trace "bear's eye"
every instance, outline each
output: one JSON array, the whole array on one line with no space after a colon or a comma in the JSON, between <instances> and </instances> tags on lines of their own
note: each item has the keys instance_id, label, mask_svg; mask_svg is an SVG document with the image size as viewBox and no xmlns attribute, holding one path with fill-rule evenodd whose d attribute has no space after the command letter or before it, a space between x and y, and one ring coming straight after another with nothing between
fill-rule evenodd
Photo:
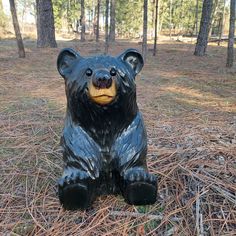
<instances>
[{"instance_id":1,"label":"bear's eye","mask_svg":"<svg viewBox=\"0 0 236 236\"><path fill-rule=\"evenodd\" d=\"M110 75L113 76L115 76L117 72L115 68L112 68L110 71Z\"/></svg>"},{"instance_id":2,"label":"bear's eye","mask_svg":"<svg viewBox=\"0 0 236 236\"><path fill-rule=\"evenodd\" d=\"M86 75L88 76L91 76L93 72L92 69L88 68L86 71Z\"/></svg>"}]
</instances>

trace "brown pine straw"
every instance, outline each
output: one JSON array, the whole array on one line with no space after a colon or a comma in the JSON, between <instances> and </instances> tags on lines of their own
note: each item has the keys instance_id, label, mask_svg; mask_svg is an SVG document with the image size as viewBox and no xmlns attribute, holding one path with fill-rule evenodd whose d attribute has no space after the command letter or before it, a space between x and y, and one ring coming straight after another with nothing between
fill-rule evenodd
<instances>
[{"instance_id":1,"label":"brown pine straw","mask_svg":"<svg viewBox=\"0 0 236 236\"><path fill-rule=\"evenodd\" d=\"M128 206L120 196L103 196L97 199L91 208L85 211L64 211L58 202L56 183L62 172L62 156L59 144L66 104L63 79L59 77L55 66L56 56L61 48L70 46L78 49L84 55L93 54L100 47L92 42L82 44L75 40L71 42L59 42L59 49L36 49L33 43L26 40L27 58L18 60L13 41L0 42L0 235L28 236L43 235L62 236L81 235L187 235L235 235L236 229L236 121L236 88L234 71L225 71L223 57L226 48L210 46L208 50L209 56L200 59L191 55L195 45L165 42L159 45L157 58L148 55L146 66L137 80L137 89L138 103L146 124L148 135L148 166L150 171L158 176L158 202L151 206ZM129 47L137 48L137 44L119 41L111 47L111 52L114 56Z\"/></svg>"}]
</instances>

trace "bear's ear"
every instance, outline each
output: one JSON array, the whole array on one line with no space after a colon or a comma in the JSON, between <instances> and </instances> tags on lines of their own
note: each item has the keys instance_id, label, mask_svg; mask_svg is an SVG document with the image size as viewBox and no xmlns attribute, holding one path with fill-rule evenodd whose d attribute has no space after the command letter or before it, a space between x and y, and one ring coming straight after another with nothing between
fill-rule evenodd
<instances>
[{"instance_id":1,"label":"bear's ear","mask_svg":"<svg viewBox=\"0 0 236 236\"><path fill-rule=\"evenodd\" d=\"M83 59L82 58L77 52L70 48L65 48L59 53L57 61L57 67L58 71L62 77L65 77L66 74L71 72L71 66L75 60L79 59L79 58Z\"/></svg>"},{"instance_id":2,"label":"bear's ear","mask_svg":"<svg viewBox=\"0 0 236 236\"><path fill-rule=\"evenodd\" d=\"M119 58L127 63L133 70L136 76L139 72L140 72L144 64L144 61L142 55L135 49L128 49L119 56Z\"/></svg>"}]
</instances>

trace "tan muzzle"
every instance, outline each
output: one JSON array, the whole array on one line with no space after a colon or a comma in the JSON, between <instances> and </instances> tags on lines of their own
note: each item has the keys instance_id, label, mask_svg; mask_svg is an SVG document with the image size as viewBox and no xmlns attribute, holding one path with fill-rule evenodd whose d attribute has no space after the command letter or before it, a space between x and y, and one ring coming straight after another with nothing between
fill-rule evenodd
<instances>
[{"instance_id":1,"label":"tan muzzle","mask_svg":"<svg viewBox=\"0 0 236 236\"><path fill-rule=\"evenodd\" d=\"M88 87L89 95L92 100L93 101L98 104L102 105L106 105L110 103L115 99L117 92L116 88L116 84L115 83L113 79L111 87L107 88L101 88L95 87L91 81Z\"/></svg>"}]
</instances>

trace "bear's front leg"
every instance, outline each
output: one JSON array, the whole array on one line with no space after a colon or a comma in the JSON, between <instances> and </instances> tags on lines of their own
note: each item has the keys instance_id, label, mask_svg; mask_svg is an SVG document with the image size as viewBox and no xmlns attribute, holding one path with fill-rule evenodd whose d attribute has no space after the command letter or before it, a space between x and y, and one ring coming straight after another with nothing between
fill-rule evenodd
<instances>
[{"instance_id":1,"label":"bear's front leg","mask_svg":"<svg viewBox=\"0 0 236 236\"><path fill-rule=\"evenodd\" d=\"M127 129L123 131L121 135L117 139L114 145L115 152L115 162L117 166L116 168L120 174L120 182L119 180L120 189L126 202L132 205L145 205L152 204L156 202L157 194L157 178L153 175L148 172L146 163L147 145L146 133L141 115L138 113L136 117Z\"/></svg>"},{"instance_id":2,"label":"bear's front leg","mask_svg":"<svg viewBox=\"0 0 236 236\"><path fill-rule=\"evenodd\" d=\"M157 177L147 172L148 171L142 168L137 167L135 168L131 168L125 171L122 176L122 182L123 194L124 198L127 202L128 203L132 205L146 205L153 204L156 202L157 194Z\"/></svg>"},{"instance_id":3,"label":"bear's front leg","mask_svg":"<svg viewBox=\"0 0 236 236\"><path fill-rule=\"evenodd\" d=\"M96 196L95 197L96 180L91 178L86 172L72 168L68 168L64 173L62 177L59 179L58 184L58 189L59 199L63 207L68 210L85 209L89 207L92 203Z\"/></svg>"},{"instance_id":4,"label":"bear's front leg","mask_svg":"<svg viewBox=\"0 0 236 236\"><path fill-rule=\"evenodd\" d=\"M84 209L88 208L96 198L98 185L99 187L101 164L101 152L100 148L94 141L83 129L78 126L65 127L61 143L64 150L63 156L65 165L64 171L62 176L58 182L58 186L59 198L60 202L64 208L69 210Z\"/></svg>"}]
</instances>

